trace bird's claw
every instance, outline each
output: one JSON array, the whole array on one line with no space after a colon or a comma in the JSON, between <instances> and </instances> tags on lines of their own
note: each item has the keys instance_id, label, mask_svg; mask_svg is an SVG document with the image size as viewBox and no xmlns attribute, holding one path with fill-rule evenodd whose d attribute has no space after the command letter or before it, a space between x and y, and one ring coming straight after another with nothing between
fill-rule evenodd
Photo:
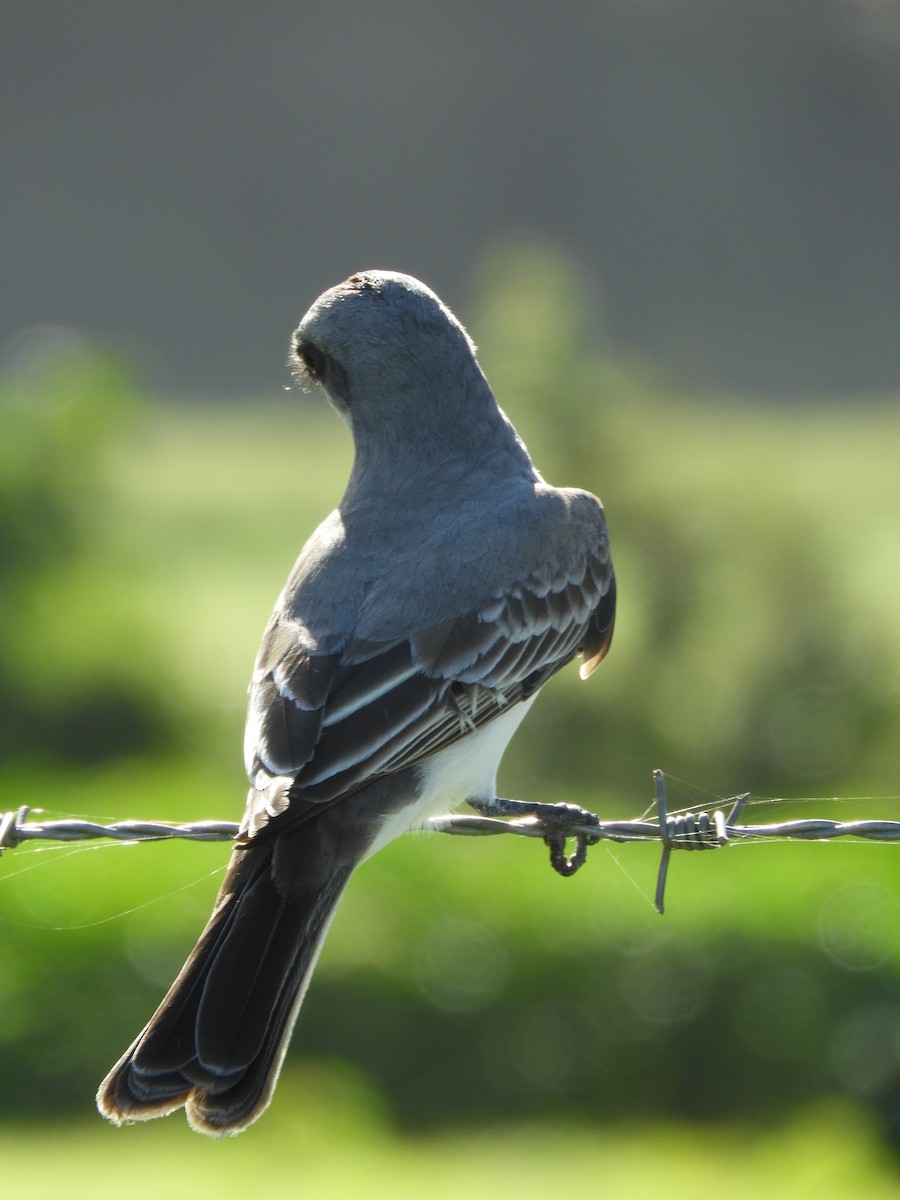
<instances>
[{"instance_id":1,"label":"bird's claw","mask_svg":"<svg viewBox=\"0 0 900 1200\"><path fill-rule=\"evenodd\" d=\"M593 813L574 805L560 803L541 807L540 820L545 829L544 840L550 851L550 863L555 871L565 877L573 876L586 860L588 846L598 843L600 837L585 832L582 827L586 825L599 825L599 818ZM570 855L566 855L566 843L569 837L576 839L575 851Z\"/></svg>"}]
</instances>

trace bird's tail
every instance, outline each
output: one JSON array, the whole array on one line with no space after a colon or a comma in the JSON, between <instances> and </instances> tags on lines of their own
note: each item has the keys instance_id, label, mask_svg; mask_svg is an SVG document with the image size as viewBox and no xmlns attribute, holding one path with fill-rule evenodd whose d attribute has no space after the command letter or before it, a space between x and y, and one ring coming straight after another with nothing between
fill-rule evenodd
<instances>
[{"instance_id":1,"label":"bird's tail","mask_svg":"<svg viewBox=\"0 0 900 1200\"><path fill-rule=\"evenodd\" d=\"M312 885L301 882L287 891L275 885L271 844L261 841L235 850L210 920L182 970L150 1022L102 1083L96 1099L101 1113L117 1124L166 1115L183 1105L193 1129L214 1136L240 1132L259 1117L271 1099L296 1017L332 917L355 864L336 869Z\"/></svg>"}]
</instances>

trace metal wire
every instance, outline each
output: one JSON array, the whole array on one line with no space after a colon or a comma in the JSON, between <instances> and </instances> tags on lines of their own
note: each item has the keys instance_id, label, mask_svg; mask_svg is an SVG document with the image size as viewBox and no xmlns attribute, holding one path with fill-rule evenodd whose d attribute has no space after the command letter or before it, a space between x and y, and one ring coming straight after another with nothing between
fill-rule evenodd
<instances>
[{"instance_id":1,"label":"metal wire","mask_svg":"<svg viewBox=\"0 0 900 1200\"><path fill-rule=\"evenodd\" d=\"M723 810L668 813L664 773L653 771L657 812L655 820L602 821L588 813L566 825L562 833L537 817L508 820L458 813L429 820L424 827L431 831L460 836L484 836L510 834L541 839L551 845L551 856L563 838L574 838L580 847L561 874L572 874L583 862L587 846L604 840L614 842L657 841L662 849L655 900L657 910L662 914L669 861L672 850L704 850L724 847L731 842L758 839L828 840L847 837L886 842L900 841L900 822L883 820L834 821L823 819L805 819L772 824L740 824L736 823L750 797L749 793L731 799L727 816ZM108 837L123 842L155 841L174 838L205 842L234 841L240 829L238 823L210 820L191 823L154 822L127 820L106 825L74 818L44 822L29 820L29 806L0 815L0 854L27 841L45 840L67 843Z\"/></svg>"}]
</instances>

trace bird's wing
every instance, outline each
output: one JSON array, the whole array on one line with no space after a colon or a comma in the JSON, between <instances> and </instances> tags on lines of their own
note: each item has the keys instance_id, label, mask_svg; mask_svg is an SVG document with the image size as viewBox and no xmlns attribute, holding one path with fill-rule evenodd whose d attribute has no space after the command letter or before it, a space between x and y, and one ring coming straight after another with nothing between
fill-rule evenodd
<instances>
[{"instance_id":1,"label":"bird's wing","mask_svg":"<svg viewBox=\"0 0 900 1200\"><path fill-rule=\"evenodd\" d=\"M253 681L248 722L248 766L253 784L245 827L254 832L273 818L302 821L312 807L344 797L376 777L412 767L498 716L504 709L533 695L553 673L583 651L582 674L589 674L603 658L611 641L615 607L615 583L604 529L594 545L580 546L496 593L473 610L390 641L350 640L339 646L303 647L288 617L276 613L267 629Z\"/></svg>"}]
</instances>

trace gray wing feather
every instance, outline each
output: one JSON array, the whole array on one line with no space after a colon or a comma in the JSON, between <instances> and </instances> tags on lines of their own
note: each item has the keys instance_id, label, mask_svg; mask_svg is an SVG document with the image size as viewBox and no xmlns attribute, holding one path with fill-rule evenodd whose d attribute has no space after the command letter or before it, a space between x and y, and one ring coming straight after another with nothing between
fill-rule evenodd
<instances>
[{"instance_id":1,"label":"gray wing feather","mask_svg":"<svg viewBox=\"0 0 900 1200\"><path fill-rule=\"evenodd\" d=\"M582 651L596 666L611 640L615 598L614 579L605 536L591 553L573 553L568 564L530 575L527 580L491 596L475 610L421 629L389 642L348 639L343 646L321 654L300 643L289 619L275 614L265 635L251 689L247 766L253 784L245 826L254 832L277 814L279 822L302 821L314 806L338 800L377 776L411 767L496 717L507 705L527 699L557 670Z\"/></svg>"}]
</instances>

